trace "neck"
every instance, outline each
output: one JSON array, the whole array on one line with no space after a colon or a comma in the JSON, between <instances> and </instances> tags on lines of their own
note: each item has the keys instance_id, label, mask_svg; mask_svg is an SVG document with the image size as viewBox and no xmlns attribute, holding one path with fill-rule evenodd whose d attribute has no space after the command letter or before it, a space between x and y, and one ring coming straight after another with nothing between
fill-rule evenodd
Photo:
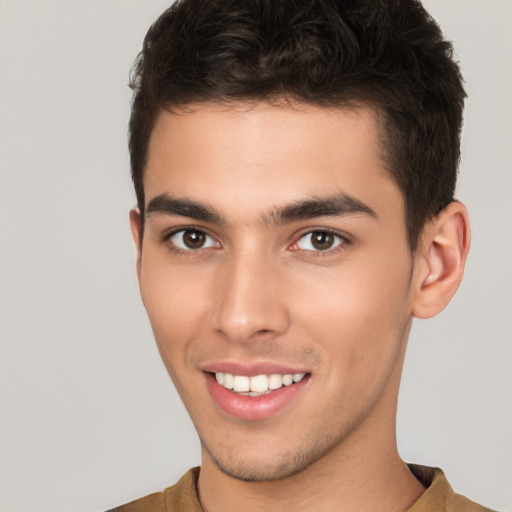
<instances>
[{"instance_id":1,"label":"neck","mask_svg":"<svg viewBox=\"0 0 512 512\"><path fill-rule=\"evenodd\" d=\"M293 507L294 512L317 510L338 512L383 510L398 512L405 512L417 501L425 489L414 477L397 455L388 459L376 461L371 458L361 458L355 466L346 461L329 464L324 460L313 465L298 475L278 481L266 482L245 482L234 479L222 473L208 461L202 466L199 484L200 501L205 512L217 512L227 510L243 510L247 512L270 510L278 512L288 512Z\"/></svg>"}]
</instances>

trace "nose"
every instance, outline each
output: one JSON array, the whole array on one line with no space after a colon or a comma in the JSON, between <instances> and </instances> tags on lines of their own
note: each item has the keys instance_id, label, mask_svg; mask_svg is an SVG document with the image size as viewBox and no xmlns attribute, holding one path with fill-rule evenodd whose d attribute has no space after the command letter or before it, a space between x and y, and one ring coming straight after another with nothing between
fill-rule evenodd
<instances>
[{"instance_id":1,"label":"nose","mask_svg":"<svg viewBox=\"0 0 512 512\"><path fill-rule=\"evenodd\" d=\"M218 295L211 318L213 329L220 333L231 341L239 343L248 342L263 336L267 338L283 334L289 328L289 315L287 310L283 279L279 277L280 271L276 262L270 261L262 255L254 254L240 253L225 261L217 276Z\"/></svg>"}]
</instances>

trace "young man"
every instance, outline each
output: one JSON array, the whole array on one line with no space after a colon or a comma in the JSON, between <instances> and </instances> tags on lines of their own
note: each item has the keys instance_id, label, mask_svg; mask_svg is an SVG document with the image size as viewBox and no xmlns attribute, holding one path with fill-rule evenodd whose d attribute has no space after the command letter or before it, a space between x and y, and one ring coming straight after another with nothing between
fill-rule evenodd
<instances>
[{"instance_id":1,"label":"young man","mask_svg":"<svg viewBox=\"0 0 512 512\"><path fill-rule=\"evenodd\" d=\"M464 94L460 72L438 27L417 1L405 0L355 2L296 0L184 0L170 7L149 30L135 69L133 109L130 124L130 153L139 209L131 212L132 233L138 250L137 271L142 295L162 358L200 436L202 451L202 467L190 471L175 486L114 510L125 511L307 510L476 511L487 510L454 493L440 470L404 464L396 449L395 418L400 377L412 318L430 318L443 310L459 287L471 238L466 208L454 198Z\"/></svg>"}]
</instances>

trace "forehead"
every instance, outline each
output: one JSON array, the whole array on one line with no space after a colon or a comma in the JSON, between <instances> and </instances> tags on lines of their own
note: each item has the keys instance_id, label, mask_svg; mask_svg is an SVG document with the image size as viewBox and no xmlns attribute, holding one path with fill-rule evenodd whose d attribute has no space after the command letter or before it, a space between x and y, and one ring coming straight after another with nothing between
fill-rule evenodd
<instances>
[{"instance_id":1,"label":"forehead","mask_svg":"<svg viewBox=\"0 0 512 512\"><path fill-rule=\"evenodd\" d=\"M299 105L276 106L267 104L229 106L204 105L172 112L162 111L157 119L151 138L144 180L146 202L163 193L200 200L227 209L233 206L238 210L256 211L303 199L307 195L321 196L345 193L372 205L376 209L391 198L396 209L403 210L401 194L386 170L381 151L377 113L370 108L362 106L348 109L318 107Z\"/></svg>"}]
</instances>

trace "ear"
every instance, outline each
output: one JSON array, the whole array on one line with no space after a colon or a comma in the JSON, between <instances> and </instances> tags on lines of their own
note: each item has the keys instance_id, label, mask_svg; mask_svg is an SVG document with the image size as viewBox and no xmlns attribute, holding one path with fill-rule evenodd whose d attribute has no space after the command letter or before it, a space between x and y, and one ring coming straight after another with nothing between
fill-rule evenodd
<instances>
[{"instance_id":1,"label":"ear","mask_svg":"<svg viewBox=\"0 0 512 512\"><path fill-rule=\"evenodd\" d=\"M141 270L142 246L142 240L141 217L140 212L138 208L133 208L129 213L132 237L135 247L137 253L136 260L136 264L137 276L140 284Z\"/></svg>"},{"instance_id":2,"label":"ear","mask_svg":"<svg viewBox=\"0 0 512 512\"><path fill-rule=\"evenodd\" d=\"M470 235L469 218L466 207L458 201L454 201L444 208L434 220L425 226L421 242L414 259L415 263L412 287L412 314L418 318L430 318L441 312L448 304L457 290L461 282L470 245Z\"/></svg>"}]
</instances>

